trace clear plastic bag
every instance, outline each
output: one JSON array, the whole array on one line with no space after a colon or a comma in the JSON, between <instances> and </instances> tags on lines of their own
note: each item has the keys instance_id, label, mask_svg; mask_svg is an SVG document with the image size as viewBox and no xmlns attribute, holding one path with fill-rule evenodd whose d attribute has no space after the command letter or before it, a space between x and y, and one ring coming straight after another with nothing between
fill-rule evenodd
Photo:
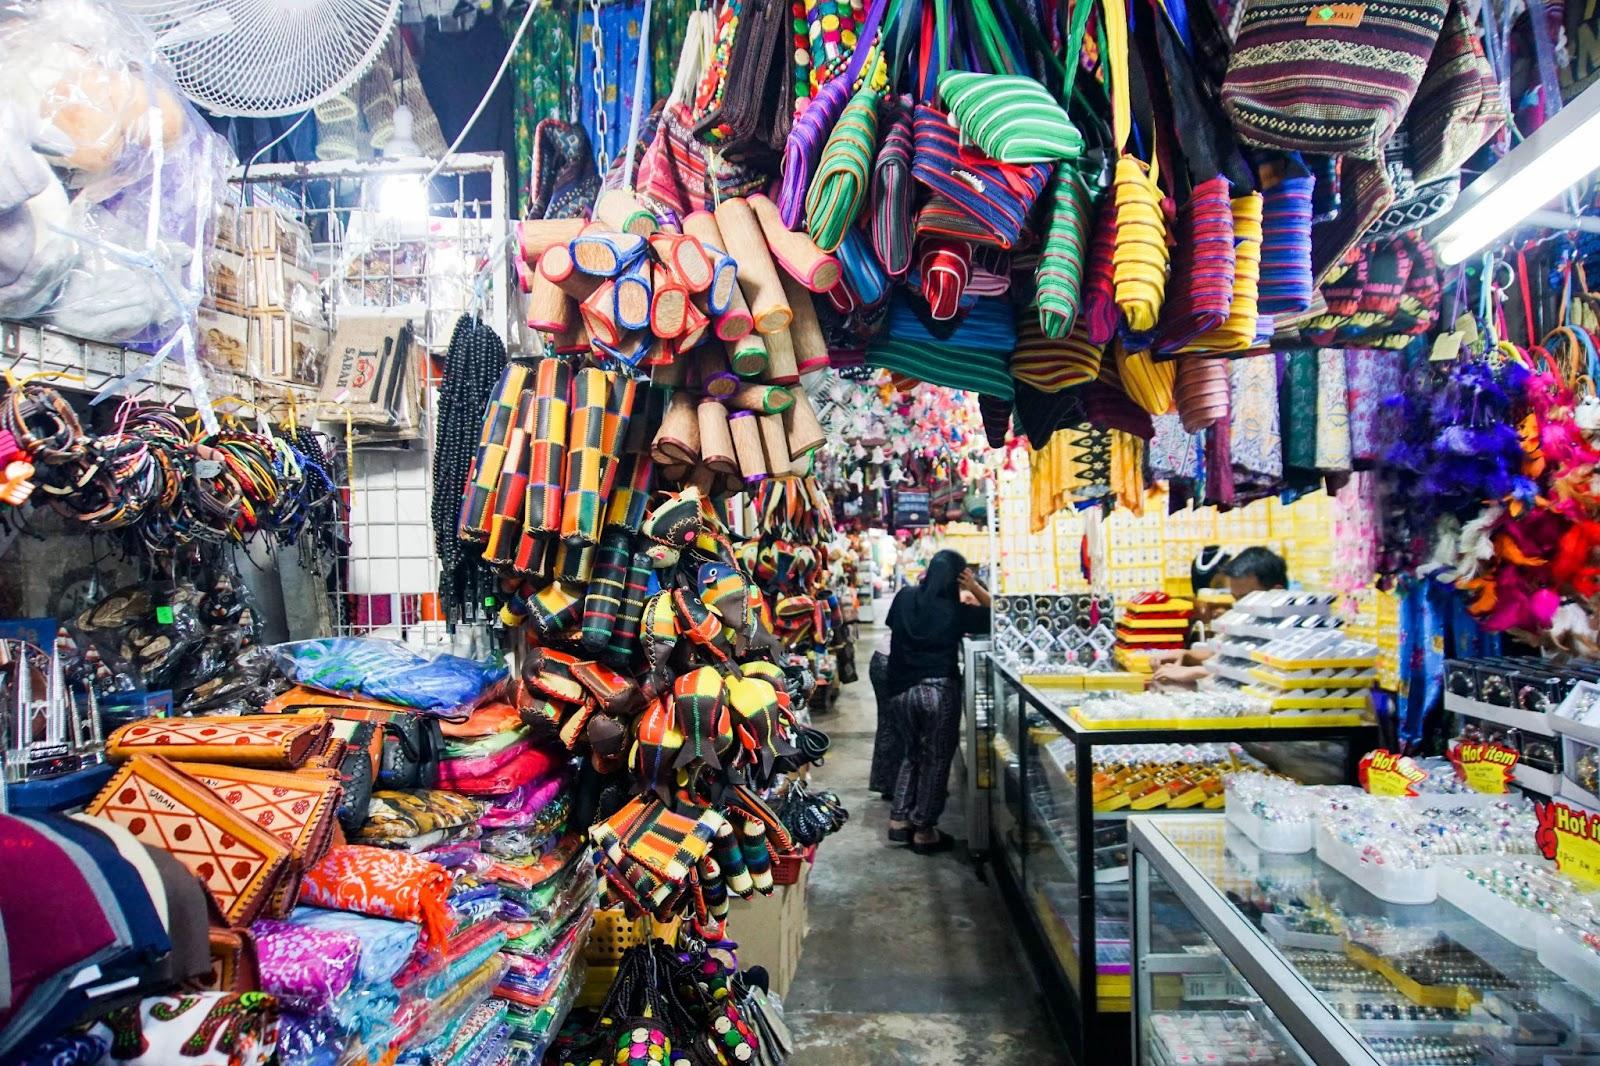
<instances>
[{"instance_id":1,"label":"clear plastic bag","mask_svg":"<svg viewBox=\"0 0 1600 1066\"><path fill-rule=\"evenodd\" d=\"M174 88L143 27L101 0L14 0L0 8L0 66L10 75L0 86L0 317L40 319L75 335L158 350L193 320L203 287L207 230L233 158L230 150Z\"/></svg>"},{"instance_id":2,"label":"clear plastic bag","mask_svg":"<svg viewBox=\"0 0 1600 1066\"><path fill-rule=\"evenodd\" d=\"M482 700L496 693L508 674L503 666L440 653L418 652L398 642L373 638L329 637L274 645L272 651L285 676L301 684L339 694L358 694L366 698L432 712L464 715Z\"/></svg>"}]
</instances>

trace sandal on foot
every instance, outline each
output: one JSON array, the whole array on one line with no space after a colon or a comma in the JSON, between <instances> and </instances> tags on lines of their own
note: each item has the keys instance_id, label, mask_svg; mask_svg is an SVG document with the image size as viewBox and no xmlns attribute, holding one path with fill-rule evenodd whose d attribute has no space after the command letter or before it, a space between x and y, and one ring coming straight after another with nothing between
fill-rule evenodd
<instances>
[{"instance_id":1,"label":"sandal on foot","mask_svg":"<svg viewBox=\"0 0 1600 1066\"><path fill-rule=\"evenodd\" d=\"M891 827L887 831L887 838L890 843L897 844L908 844L913 842L913 830L909 827L896 829Z\"/></svg>"},{"instance_id":2,"label":"sandal on foot","mask_svg":"<svg viewBox=\"0 0 1600 1066\"><path fill-rule=\"evenodd\" d=\"M940 831L936 840L927 842L918 841L913 835L910 842L911 849L915 854L928 855L935 854L951 850L954 846L955 840L951 835Z\"/></svg>"}]
</instances>

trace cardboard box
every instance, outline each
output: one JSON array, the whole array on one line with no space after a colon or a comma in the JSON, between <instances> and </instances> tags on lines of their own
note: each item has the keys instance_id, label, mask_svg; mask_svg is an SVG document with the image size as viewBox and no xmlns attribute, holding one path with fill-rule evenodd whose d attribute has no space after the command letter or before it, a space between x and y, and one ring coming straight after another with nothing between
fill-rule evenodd
<instances>
[{"instance_id":1,"label":"cardboard box","mask_svg":"<svg viewBox=\"0 0 1600 1066\"><path fill-rule=\"evenodd\" d=\"M203 304L231 314L242 314L252 302L250 262L244 255L219 248L213 249L206 263L206 285Z\"/></svg>"},{"instance_id":2,"label":"cardboard box","mask_svg":"<svg viewBox=\"0 0 1600 1066\"><path fill-rule=\"evenodd\" d=\"M240 315L202 306L197 311L197 328L200 358L220 368L240 373L250 372L250 320Z\"/></svg>"},{"instance_id":3,"label":"cardboard box","mask_svg":"<svg viewBox=\"0 0 1600 1066\"><path fill-rule=\"evenodd\" d=\"M279 254L254 253L249 259L250 282L245 293L251 310L270 311L288 311L308 320L321 312L321 299L319 287L313 275Z\"/></svg>"},{"instance_id":4,"label":"cardboard box","mask_svg":"<svg viewBox=\"0 0 1600 1066\"><path fill-rule=\"evenodd\" d=\"M256 371L262 380L313 386L319 385L330 342L330 331L286 313L274 312L255 312L249 318L248 349L255 361Z\"/></svg>"},{"instance_id":5,"label":"cardboard box","mask_svg":"<svg viewBox=\"0 0 1600 1066\"><path fill-rule=\"evenodd\" d=\"M787 996L800 961L807 924L807 884L810 866L806 864L798 881L791 885L777 886L771 895L757 895L748 900L735 898L730 901L728 938L738 943L737 954L741 967L762 966L768 971L771 990L782 996Z\"/></svg>"},{"instance_id":6,"label":"cardboard box","mask_svg":"<svg viewBox=\"0 0 1600 1066\"><path fill-rule=\"evenodd\" d=\"M271 252L278 253L287 261L303 269L309 268L312 249L309 230L303 223L292 219L270 206L254 206L243 210L238 227L239 238L250 252L262 253Z\"/></svg>"}]
</instances>

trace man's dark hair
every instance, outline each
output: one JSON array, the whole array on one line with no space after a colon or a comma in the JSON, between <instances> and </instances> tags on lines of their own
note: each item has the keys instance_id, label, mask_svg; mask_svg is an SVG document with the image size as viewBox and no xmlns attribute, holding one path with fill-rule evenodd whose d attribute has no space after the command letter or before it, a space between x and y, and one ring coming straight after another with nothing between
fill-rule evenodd
<instances>
[{"instance_id":1,"label":"man's dark hair","mask_svg":"<svg viewBox=\"0 0 1600 1066\"><path fill-rule=\"evenodd\" d=\"M1253 546L1243 550L1230 560L1224 569L1225 576L1232 578L1254 577L1265 590L1286 588L1288 584L1287 564L1282 557L1265 547Z\"/></svg>"}]
</instances>

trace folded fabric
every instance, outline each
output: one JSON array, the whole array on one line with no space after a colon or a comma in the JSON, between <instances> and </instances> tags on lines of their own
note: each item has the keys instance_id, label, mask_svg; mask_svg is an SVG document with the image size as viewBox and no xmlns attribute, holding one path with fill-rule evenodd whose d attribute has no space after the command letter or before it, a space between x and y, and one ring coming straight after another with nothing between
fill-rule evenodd
<instances>
[{"instance_id":1,"label":"folded fabric","mask_svg":"<svg viewBox=\"0 0 1600 1066\"><path fill-rule=\"evenodd\" d=\"M444 752L445 758L479 758L493 755L530 737L529 731L521 725L518 717L519 728L473 737L452 738L446 741Z\"/></svg>"},{"instance_id":2,"label":"folded fabric","mask_svg":"<svg viewBox=\"0 0 1600 1066\"><path fill-rule=\"evenodd\" d=\"M170 1066L176 1062L192 1066L262 1066L276 1060L277 1004L272 996L258 992L236 993L209 991L179 995L154 996L109 1012L93 1028L90 1033L109 1042L111 1048L101 1063L105 1066Z\"/></svg>"},{"instance_id":3,"label":"folded fabric","mask_svg":"<svg viewBox=\"0 0 1600 1066\"><path fill-rule=\"evenodd\" d=\"M271 896L291 859L291 848L282 839L237 812L207 786L163 758L143 754L123 765L85 810L90 815L120 824L145 844L171 852L202 880L231 924L245 924L252 920Z\"/></svg>"},{"instance_id":4,"label":"folded fabric","mask_svg":"<svg viewBox=\"0 0 1600 1066\"><path fill-rule=\"evenodd\" d=\"M533 747L533 737L525 733L511 744L486 754L449 758L442 763L441 784L445 783L443 767L448 767L450 774L457 776L478 777L488 775L516 760Z\"/></svg>"},{"instance_id":5,"label":"folded fabric","mask_svg":"<svg viewBox=\"0 0 1600 1066\"><path fill-rule=\"evenodd\" d=\"M565 775L559 773L521 785L505 796L498 798L480 817L479 822L485 829L532 825L537 817L561 792L566 780Z\"/></svg>"},{"instance_id":6,"label":"folded fabric","mask_svg":"<svg viewBox=\"0 0 1600 1066\"><path fill-rule=\"evenodd\" d=\"M415 950L419 936L419 927L409 922L307 906L296 907L287 922L310 929L354 937L359 942L360 950L357 962L356 980L361 986L387 984L408 962Z\"/></svg>"},{"instance_id":7,"label":"folded fabric","mask_svg":"<svg viewBox=\"0 0 1600 1066\"><path fill-rule=\"evenodd\" d=\"M390 839L362 841L388 849L401 851L415 855L432 854L441 849L463 841L473 841L482 832L477 825L468 825L447 829L435 830L415 836Z\"/></svg>"},{"instance_id":8,"label":"folded fabric","mask_svg":"<svg viewBox=\"0 0 1600 1066\"><path fill-rule=\"evenodd\" d=\"M583 838L575 833L563 838L556 848L534 860L523 862L495 862L486 873L490 879L522 889L533 889L568 872L583 852Z\"/></svg>"},{"instance_id":9,"label":"folded fabric","mask_svg":"<svg viewBox=\"0 0 1600 1066\"><path fill-rule=\"evenodd\" d=\"M114 927L88 879L91 870L79 867L65 849L45 835L38 827L13 816L0 815L0 847L7 855L26 856L30 877L0 877L0 915L4 915L9 1000L0 1012L6 1042L13 1045L29 1036L15 1030L19 1024L31 1026L55 1005L83 966L106 960L119 952L119 930ZM39 885L49 885L50 891L38 891Z\"/></svg>"},{"instance_id":10,"label":"folded fabric","mask_svg":"<svg viewBox=\"0 0 1600 1066\"><path fill-rule=\"evenodd\" d=\"M508 762L480 771L479 760L446 760L440 764L439 783L441 787L470 795L496 795L510 792L522 785L548 776L558 764L557 757L542 749L527 746L523 748Z\"/></svg>"},{"instance_id":11,"label":"folded fabric","mask_svg":"<svg viewBox=\"0 0 1600 1066\"><path fill-rule=\"evenodd\" d=\"M475 824L484 809L482 804L456 793L433 789L418 789L405 791L380 790L373 793L367 820L355 838L362 843L397 841Z\"/></svg>"},{"instance_id":12,"label":"folded fabric","mask_svg":"<svg viewBox=\"0 0 1600 1066\"><path fill-rule=\"evenodd\" d=\"M445 942L452 920L446 903L452 878L443 867L408 854L368 846L350 845L335 847L304 876L301 899L312 905L413 922L421 926L423 945L434 949Z\"/></svg>"},{"instance_id":13,"label":"folded fabric","mask_svg":"<svg viewBox=\"0 0 1600 1066\"><path fill-rule=\"evenodd\" d=\"M407 707L438 712L458 712L461 716L508 676L504 667L441 653L421 654L396 641L350 637L330 637L275 645L271 650L286 676L299 683L337 693L356 693L370 698Z\"/></svg>"},{"instance_id":14,"label":"folded fabric","mask_svg":"<svg viewBox=\"0 0 1600 1066\"><path fill-rule=\"evenodd\" d=\"M281 1006L303 1012L317 1014L329 1012L336 998L348 990L357 971L362 942L352 934L314 928L272 919L260 919L251 925L257 944L262 990L278 998Z\"/></svg>"},{"instance_id":15,"label":"folded fabric","mask_svg":"<svg viewBox=\"0 0 1600 1066\"><path fill-rule=\"evenodd\" d=\"M214 762L274 769L297 769L311 753L322 750L329 736L329 722L320 718L292 716L257 716L247 717L218 715L183 718L148 718L120 727L107 739L107 756L118 761L145 754L159 755L168 760Z\"/></svg>"},{"instance_id":16,"label":"folded fabric","mask_svg":"<svg viewBox=\"0 0 1600 1066\"><path fill-rule=\"evenodd\" d=\"M451 739L488 737L517 729L522 723L517 709L509 703L498 701L489 701L475 708L470 716L463 721L446 721L441 723L441 731L444 736Z\"/></svg>"}]
</instances>

